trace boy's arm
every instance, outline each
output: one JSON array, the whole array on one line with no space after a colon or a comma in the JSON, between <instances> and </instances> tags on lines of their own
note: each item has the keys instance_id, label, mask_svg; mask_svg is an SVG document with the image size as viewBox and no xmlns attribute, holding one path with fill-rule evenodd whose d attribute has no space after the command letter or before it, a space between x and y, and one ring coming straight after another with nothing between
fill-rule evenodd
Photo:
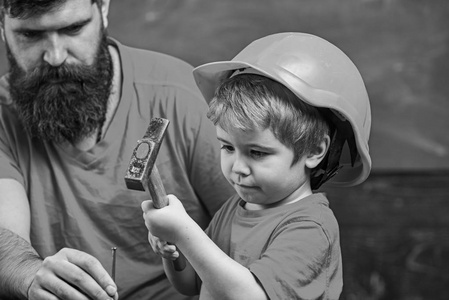
<instances>
[{"instance_id":1,"label":"boy's arm","mask_svg":"<svg viewBox=\"0 0 449 300\"><path fill-rule=\"evenodd\" d=\"M199 286L197 282L197 276L195 271L188 261L186 261L186 267L181 271L174 270L174 266L171 260L163 258L163 263L165 272L170 282L171 282L178 292L185 295L199 295Z\"/></svg>"},{"instance_id":2,"label":"boy's arm","mask_svg":"<svg viewBox=\"0 0 449 300\"><path fill-rule=\"evenodd\" d=\"M149 242L154 252L162 257L164 269L165 273L172 284L181 294L188 295L196 295L200 293L196 283L197 276L195 271L187 260L186 265L183 271L175 270L173 262L175 260L181 255L175 245L168 244L166 241L160 239L149 232L148 237ZM142 210L147 211L146 207L152 205L151 201L144 201L142 204Z\"/></svg>"},{"instance_id":3,"label":"boy's arm","mask_svg":"<svg viewBox=\"0 0 449 300\"><path fill-rule=\"evenodd\" d=\"M206 234L195 221L188 216L179 200L170 194L169 198L170 202L168 206L161 209L144 208L146 224L152 234L177 245L196 272L202 281L202 287L210 297L212 299L268 299L263 289L249 270L232 259L217 246ZM170 273L177 276L174 272Z\"/></svg>"}]
</instances>

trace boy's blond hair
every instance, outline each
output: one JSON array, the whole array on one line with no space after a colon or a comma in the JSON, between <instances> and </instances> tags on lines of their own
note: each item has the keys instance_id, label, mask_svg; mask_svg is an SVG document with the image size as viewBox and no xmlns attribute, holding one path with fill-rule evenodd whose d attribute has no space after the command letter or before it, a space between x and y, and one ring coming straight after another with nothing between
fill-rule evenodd
<instances>
[{"instance_id":1,"label":"boy's blond hair","mask_svg":"<svg viewBox=\"0 0 449 300\"><path fill-rule=\"evenodd\" d=\"M210 103L207 117L216 125L228 132L232 129L239 129L245 131L256 128L265 129L269 128L281 143L294 151L293 165L304 155L314 153L326 135L330 135L330 126L318 109L302 101L283 85L267 77L255 74L240 74L225 80L217 89L214 97Z\"/></svg>"}]
</instances>

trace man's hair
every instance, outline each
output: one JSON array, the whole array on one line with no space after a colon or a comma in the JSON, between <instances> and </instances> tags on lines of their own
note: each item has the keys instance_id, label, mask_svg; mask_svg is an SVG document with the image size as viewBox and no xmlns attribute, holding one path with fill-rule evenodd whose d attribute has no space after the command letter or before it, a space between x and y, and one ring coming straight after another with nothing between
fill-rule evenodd
<instances>
[{"instance_id":1,"label":"man's hair","mask_svg":"<svg viewBox=\"0 0 449 300\"><path fill-rule=\"evenodd\" d=\"M13 18L25 19L33 16L42 14L48 12L53 9L65 3L67 0L9 0L0 0L0 22L3 22L5 14L7 14ZM102 0L92 0L92 3L102 4Z\"/></svg>"},{"instance_id":2,"label":"man's hair","mask_svg":"<svg viewBox=\"0 0 449 300\"><path fill-rule=\"evenodd\" d=\"M294 159L292 164L296 163L304 154L314 153L326 134L330 136L330 126L318 109L304 102L283 85L267 77L254 74L241 74L225 80L217 89L214 97L210 103L207 117L216 125L228 132L233 129L239 129L244 131L259 128L263 130L269 128L280 142L294 151Z\"/></svg>"}]
</instances>

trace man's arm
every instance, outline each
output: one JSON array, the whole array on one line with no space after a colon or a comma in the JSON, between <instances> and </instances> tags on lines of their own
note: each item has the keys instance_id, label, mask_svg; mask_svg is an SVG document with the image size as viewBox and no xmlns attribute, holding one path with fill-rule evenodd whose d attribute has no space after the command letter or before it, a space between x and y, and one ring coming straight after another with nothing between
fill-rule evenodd
<instances>
[{"instance_id":1,"label":"man's arm","mask_svg":"<svg viewBox=\"0 0 449 300\"><path fill-rule=\"evenodd\" d=\"M27 241L10 230L4 228L0 228L0 271L0 298L3 296L10 297L14 299L27 299L27 293L35 274L39 269L42 263L42 260Z\"/></svg>"},{"instance_id":2,"label":"man's arm","mask_svg":"<svg viewBox=\"0 0 449 300\"><path fill-rule=\"evenodd\" d=\"M0 179L0 298L5 297L9 299L30 299L34 300L63 299L88 299L103 300L117 297L117 287L107 272L95 258L85 253L72 249L62 249L57 253L42 260L30 244L30 208L24 188L18 181L10 179Z\"/></svg>"},{"instance_id":3,"label":"man's arm","mask_svg":"<svg viewBox=\"0 0 449 300\"><path fill-rule=\"evenodd\" d=\"M15 297L21 299L26 299L28 289L35 274L41 265L42 260L30 245L30 210L25 191L20 183L15 180L9 179L0 179L0 273L0 296L4 296Z\"/></svg>"}]
</instances>

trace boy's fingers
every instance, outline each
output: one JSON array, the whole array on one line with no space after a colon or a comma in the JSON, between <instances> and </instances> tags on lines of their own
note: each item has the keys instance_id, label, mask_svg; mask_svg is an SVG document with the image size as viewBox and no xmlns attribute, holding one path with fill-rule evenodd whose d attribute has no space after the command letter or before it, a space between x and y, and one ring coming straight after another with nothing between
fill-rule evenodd
<instances>
[{"instance_id":1,"label":"boy's fingers","mask_svg":"<svg viewBox=\"0 0 449 300\"><path fill-rule=\"evenodd\" d=\"M167 252L172 253L176 252L176 246L169 244L165 242L164 246L163 244L162 246L162 250Z\"/></svg>"},{"instance_id":2,"label":"boy's fingers","mask_svg":"<svg viewBox=\"0 0 449 300\"><path fill-rule=\"evenodd\" d=\"M153 201L151 200L146 200L141 203L141 208L144 213L153 208Z\"/></svg>"}]
</instances>

